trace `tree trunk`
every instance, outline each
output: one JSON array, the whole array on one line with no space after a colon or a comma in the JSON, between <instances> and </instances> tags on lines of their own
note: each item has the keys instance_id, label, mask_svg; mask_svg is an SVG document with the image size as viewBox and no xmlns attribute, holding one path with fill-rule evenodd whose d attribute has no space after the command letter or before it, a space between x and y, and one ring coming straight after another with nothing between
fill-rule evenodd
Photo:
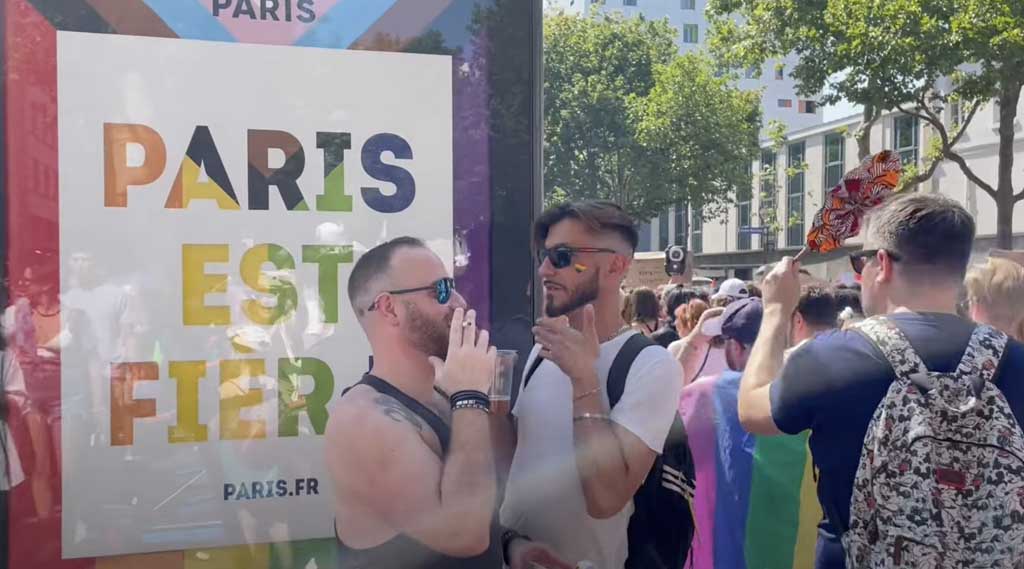
<instances>
[{"instance_id":1,"label":"tree trunk","mask_svg":"<svg viewBox=\"0 0 1024 569\"><path fill-rule=\"evenodd\" d=\"M861 162L866 158L871 155L870 139L873 125L877 122L880 114L877 109L873 104L866 104L864 107L862 123L856 134L856 139L858 150L858 158Z\"/></svg>"},{"instance_id":2,"label":"tree trunk","mask_svg":"<svg viewBox=\"0 0 1024 569\"><path fill-rule=\"evenodd\" d=\"M1023 84L1017 80L1012 83L1005 84L998 97L999 106L999 139L998 182L996 190L997 220L997 249L1013 249L1013 212L1015 203L1013 181L1015 124L1017 116L1017 109Z\"/></svg>"}]
</instances>

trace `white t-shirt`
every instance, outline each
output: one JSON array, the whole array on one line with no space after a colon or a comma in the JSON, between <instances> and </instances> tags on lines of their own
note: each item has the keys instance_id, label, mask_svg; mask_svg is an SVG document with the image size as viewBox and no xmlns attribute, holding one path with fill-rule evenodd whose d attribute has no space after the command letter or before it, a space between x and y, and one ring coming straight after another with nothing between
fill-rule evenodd
<instances>
[{"instance_id":1,"label":"white t-shirt","mask_svg":"<svg viewBox=\"0 0 1024 569\"><path fill-rule=\"evenodd\" d=\"M501 514L502 524L549 545L568 562L575 564L585 560L594 563L598 569L622 569L628 553L627 530L633 507L631 502L619 513L608 519L598 520L588 515L574 455L572 387L568 378L553 362L545 360L540 364L526 388L520 393L513 411L518 420L518 440ZM676 360L662 347L650 347L640 352L630 369L622 398L611 412L611 419L633 433L660 454L679 404L682 385L682 371ZM615 357L628 338L636 332L630 331L602 344L597 369L602 382L606 383L609 370ZM528 372L539 350L536 346L525 366ZM607 392L603 389L601 396L607 405Z\"/></svg>"},{"instance_id":2,"label":"white t-shirt","mask_svg":"<svg viewBox=\"0 0 1024 569\"><path fill-rule=\"evenodd\" d=\"M4 437L3 444L5 445L0 453L0 490L9 490L23 481L24 477L19 454L7 422L5 421L0 432L0 436ZM15 355L11 350L0 353L0 370L5 394L14 395L22 399L26 397L24 377ZM8 422L16 410L8 406ZM7 462L6 468L3 462L6 457Z\"/></svg>"}]
</instances>

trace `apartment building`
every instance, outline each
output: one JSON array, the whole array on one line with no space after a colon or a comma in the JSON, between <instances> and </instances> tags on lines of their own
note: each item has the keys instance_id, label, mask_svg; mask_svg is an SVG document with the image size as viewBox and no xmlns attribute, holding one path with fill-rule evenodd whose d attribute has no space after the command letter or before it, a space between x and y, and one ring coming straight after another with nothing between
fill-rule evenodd
<instances>
[{"instance_id":1,"label":"apartment building","mask_svg":"<svg viewBox=\"0 0 1024 569\"><path fill-rule=\"evenodd\" d=\"M840 181L843 174L858 164L857 148L851 134L859 127L861 118L857 115L818 126L789 131L785 144L776 150L765 141L760 160L752 165L755 173L750 192L738 197L737 202L722 219L701 221L699 215L682 207L659 217L642 236L649 241L642 244L653 249L688 238L702 272L707 275L749 278L756 267L800 251L815 214L822 204L825 192ZM975 251L982 259L995 244L996 222L996 203L964 175L956 164L945 160L939 165L932 178L910 191L941 193L962 203L978 222L978 235ZM896 112L885 115L871 130L871 152L889 149L899 152L906 163L920 163L934 130L911 116ZM957 148L981 178L995 186L998 161L998 110L996 104L990 103L979 111ZM849 277L849 266L845 258L848 250L859 246L859 239L853 239L846 250L827 255L809 255L804 264L817 276L831 280ZM1014 183L1019 192L1024 186L1024 124L1018 119L1019 134L1015 148ZM1024 247L1024 205L1018 204L1014 211L1015 247ZM783 226L779 231L760 234L771 210ZM947 109L945 119L949 125L959 121L959 108ZM806 165L801 171L787 173L788 168ZM1023 100L1019 110L1024 117Z\"/></svg>"}]
</instances>

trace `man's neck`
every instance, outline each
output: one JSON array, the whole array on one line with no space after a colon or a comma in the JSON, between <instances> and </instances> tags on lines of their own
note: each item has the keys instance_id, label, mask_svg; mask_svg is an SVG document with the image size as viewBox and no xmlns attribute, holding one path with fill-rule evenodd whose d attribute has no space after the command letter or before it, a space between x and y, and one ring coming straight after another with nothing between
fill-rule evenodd
<instances>
[{"instance_id":1,"label":"man's neck","mask_svg":"<svg viewBox=\"0 0 1024 569\"><path fill-rule=\"evenodd\" d=\"M373 349L373 366L369 373L386 381L404 393L425 404L433 399L434 371L426 355L414 350L400 349L390 346L382 350Z\"/></svg>"},{"instance_id":2,"label":"man's neck","mask_svg":"<svg viewBox=\"0 0 1024 569\"><path fill-rule=\"evenodd\" d=\"M625 327L625 322L622 317L617 294L598 298L593 304L595 311L595 326L598 338L602 343L612 339ZM568 315L570 324L575 329L582 330L583 324L583 307Z\"/></svg>"},{"instance_id":3,"label":"man's neck","mask_svg":"<svg viewBox=\"0 0 1024 569\"><path fill-rule=\"evenodd\" d=\"M934 288L918 287L908 287L908 289L895 291L891 294L886 307L886 314L906 312L923 313L957 314L958 296L958 290L951 287Z\"/></svg>"}]
</instances>

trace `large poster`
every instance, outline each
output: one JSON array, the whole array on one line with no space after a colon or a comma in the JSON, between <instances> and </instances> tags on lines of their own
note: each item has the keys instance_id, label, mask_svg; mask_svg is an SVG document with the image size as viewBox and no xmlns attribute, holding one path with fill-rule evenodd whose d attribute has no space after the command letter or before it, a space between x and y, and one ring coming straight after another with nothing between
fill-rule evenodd
<instances>
[{"instance_id":1,"label":"large poster","mask_svg":"<svg viewBox=\"0 0 1024 569\"><path fill-rule=\"evenodd\" d=\"M368 348L344 293L348 272L360 252L384 239L405 234L420 236L446 261L453 257L452 63L449 56L330 50L57 32L60 290L67 330L91 349L64 355L60 379L62 414L63 557L68 558L325 537L332 533L332 495L323 462L322 436L328 403L367 369Z\"/></svg>"}]
</instances>

